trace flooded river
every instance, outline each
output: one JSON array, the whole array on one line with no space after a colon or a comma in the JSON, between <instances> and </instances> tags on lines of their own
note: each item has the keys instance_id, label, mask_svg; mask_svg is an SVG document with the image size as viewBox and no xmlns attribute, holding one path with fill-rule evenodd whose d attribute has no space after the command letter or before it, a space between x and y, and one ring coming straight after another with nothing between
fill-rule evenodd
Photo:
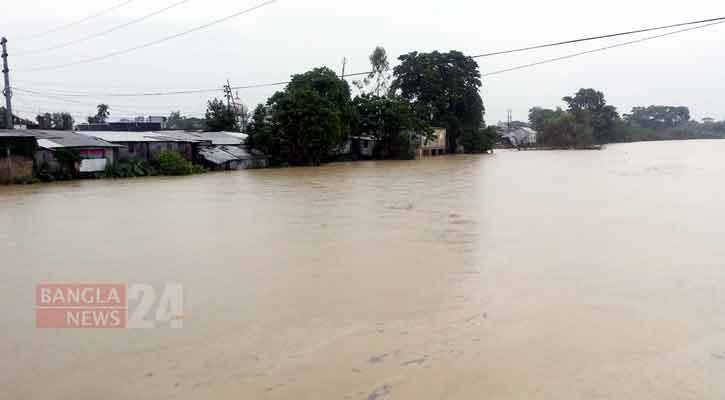
<instances>
[{"instance_id":1,"label":"flooded river","mask_svg":"<svg viewBox=\"0 0 725 400\"><path fill-rule=\"evenodd\" d=\"M499 152L491 156L442 157L419 161L336 164L322 167L209 174L196 177L82 182L0 188L0 305L0 386L6 399L502 399L721 399L725 397L725 161L725 140L613 145L596 152ZM183 329L117 330L48 330L35 328L34 286L43 282L80 283L182 283L185 306Z\"/></svg>"}]
</instances>

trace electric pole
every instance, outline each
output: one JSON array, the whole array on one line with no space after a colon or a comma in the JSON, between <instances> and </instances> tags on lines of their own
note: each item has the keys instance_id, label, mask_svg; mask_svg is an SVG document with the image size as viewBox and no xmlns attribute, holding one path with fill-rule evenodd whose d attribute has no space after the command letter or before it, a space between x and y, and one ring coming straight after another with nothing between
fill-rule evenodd
<instances>
[{"instance_id":1,"label":"electric pole","mask_svg":"<svg viewBox=\"0 0 725 400\"><path fill-rule=\"evenodd\" d=\"M347 62L347 58L346 57L342 59L344 60L343 61L342 68L341 80L344 80L345 78L346 66Z\"/></svg>"},{"instance_id":2,"label":"electric pole","mask_svg":"<svg viewBox=\"0 0 725 400\"><path fill-rule=\"evenodd\" d=\"M225 86L224 87L225 96L227 101L227 106L230 110L233 97L233 96L229 80L227 80L227 82Z\"/></svg>"},{"instance_id":3,"label":"electric pole","mask_svg":"<svg viewBox=\"0 0 725 400\"><path fill-rule=\"evenodd\" d=\"M0 41L2 48L3 70L2 70L4 77L4 88L3 93L6 99L5 121L7 129L13 129L14 127L11 98L12 96L12 91L10 86L9 71L8 63L7 58L8 57L7 50L7 40L4 36Z\"/></svg>"}]
</instances>

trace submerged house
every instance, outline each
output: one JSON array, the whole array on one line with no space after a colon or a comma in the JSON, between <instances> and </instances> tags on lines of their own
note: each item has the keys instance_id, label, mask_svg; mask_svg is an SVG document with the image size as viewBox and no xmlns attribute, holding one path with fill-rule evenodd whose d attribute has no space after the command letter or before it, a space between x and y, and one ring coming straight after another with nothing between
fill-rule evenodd
<instances>
[{"instance_id":1,"label":"submerged house","mask_svg":"<svg viewBox=\"0 0 725 400\"><path fill-rule=\"evenodd\" d=\"M98 138L67 131L32 131L36 137L38 148L34 156L38 169L50 173L59 173L65 168L58 154L65 150L76 152L81 159L74 167L74 174L90 174L103 171L117 159L118 153L122 146L108 142Z\"/></svg>"},{"instance_id":2,"label":"submerged house","mask_svg":"<svg viewBox=\"0 0 725 400\"><path fill-rule=\"evenodd\" d=\"M37 149L37 143L34 133L24 130L3 130L0 130L0 183L10 183L14 182L34 179L34 156Z\"/></svg>"},{"instance_id":3,"label":"submerged house","mask_svg":"<svg viewBox=\"0 0 725 400\"><path fill-rule=\"evenodd\" d=\"M201 132L190 134L203 141L199 144L196 156L196 161L200 164L204 165L213 170L238 170L267 168L269 164L269 158L259 151L248 149L245 144L247 135L235 132Z\"/></svg>"},{"instance_id":4,"label":"submerged house","mask_svg":"<svg viewBox=\"0 0 725 400\"><path fill-rule=\"evenodd\" d=\"M447 153L447 130L444 128L433 128L434 132L433 131L434 139L422 139L418 148L417 153L419 157L423 157L443 155Z\"/></svg>"},{"instance_id":5,"label":"submerged house","mask_svg":"<svg viewBox=\"0 0 725 400\"><path fill-rule=\"evenodd\" d=\"M532 146L537 143L537 132L530 128L525 126L519 126L513 127L499 127L499 134L501 138L501 141L504 147L511 147Z\"/></svg>"},{"instance_id":6,"label":"submerged house","mask_svg":"<svg viewBox=\"0 0 725 400\"><path fill-rule=\"evenodd\" d=\"M90 135L118 145L124 146L119 150L118 160L123 161L135 159L150 163L156 161L161 153L165 151L175 152L185 159L208 167L213 170L236 170L243 169L264 168L268 167L268 158L261 153L247 150L244 144L246 136L240 133L218 132L196 132L174 131L146 132L123 132L101 131L99 132L83 132L84 135Z\"/></svg>"},{"instance_id":7,"label":"submerged house","mask_svg":"<svg viewBox=\"0 0 725 400\"><path fill-rule=\"evenodd\" d=\"M174 137L171 133L144 132L99 131L84 131L80 134L97 138L110 143L121 146L118 151L118 161L138 160L146 162L154 162L158 159L159 155L165 151L171 151L177 153L183 158L189 161L193 161L194 157L194 147L200 142L190 137Z\"/></svg>"}]
</instances>

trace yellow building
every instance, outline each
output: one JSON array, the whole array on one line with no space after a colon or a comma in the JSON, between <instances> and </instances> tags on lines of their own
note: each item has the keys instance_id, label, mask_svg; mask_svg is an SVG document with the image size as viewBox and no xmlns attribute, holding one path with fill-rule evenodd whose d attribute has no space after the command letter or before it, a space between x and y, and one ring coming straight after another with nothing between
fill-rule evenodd
<instances>
[{"instance_id":1,"label":"yellow building","mask_svg":"<svg viewBox=\"0 0 725 400\"><path fill-rule=\"evenodd\" d=\"M447 144L447 132L445 128L433 128L435 139L423 139L420 144L417 150L417 156L420 157L437 156L446 154Z\"/></svg>"}]
</instances>

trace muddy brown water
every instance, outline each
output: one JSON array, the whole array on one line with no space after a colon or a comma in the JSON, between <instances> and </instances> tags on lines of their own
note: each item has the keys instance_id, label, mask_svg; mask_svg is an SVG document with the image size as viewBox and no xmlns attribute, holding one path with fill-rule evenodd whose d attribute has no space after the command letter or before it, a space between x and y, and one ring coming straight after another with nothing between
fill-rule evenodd
<instances>
[{"instance_id":1,"label":"muddy brown water","mask_svg":"<svg viewBox=\"0 0 725 400\"><path fill-rule=\"evenodd\" d=\"M594 152L499 152L492 156L454 156L411 162L342 163L322 167L210 174L198 177L81 182L0 188L0 303L4 307L0 321L0 397L11 399L556 399L721 399L725 397L725 140L614 145ZM178 282L184 284L185 318L183 329L121 330L35 330L33 289L39 282Z\"/></svg>"}]
</instances>

